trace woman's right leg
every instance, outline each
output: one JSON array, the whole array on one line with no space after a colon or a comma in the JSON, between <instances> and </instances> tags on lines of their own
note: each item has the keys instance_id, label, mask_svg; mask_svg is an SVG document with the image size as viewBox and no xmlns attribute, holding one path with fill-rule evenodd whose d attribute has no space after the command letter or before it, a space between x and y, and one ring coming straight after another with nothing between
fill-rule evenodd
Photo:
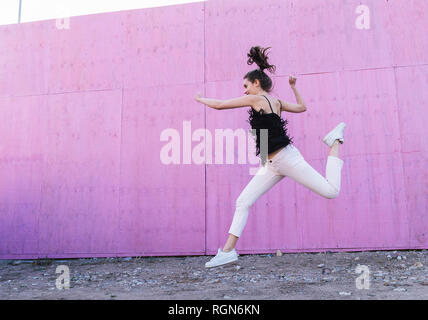
<instances>
[{"instance_id":1,"label":"woman's right leg","mask_svg":"<svg viewBox=\"0 0 428 320\"><path fill-rule=\"evenodd\" d=\"M327 159L326 170L326 177L324 177L311 166L306 161L300 153L297 148L293 147L286 150L288 151L287 155L279 165L278 172L291 178L302 185L323 197L331 199L337 197L340 191L341 181L341 170L344 164L343 160L335 156L338 152L338 146L336 143L330 151L330 153Z\"/></svg>"},{"instance_id":2,"label":"woman's right leg","mask_svg":"<svg viewBox=\"0 0 428 320\"><path fill-rule=\"evenodd\" d=\"M338 141L340 140L335 140L335 141L332 146L329 152L329 156L333 156L339 158L339 145L342 144Z\"/></svg>"},{"instance_id":3,"label":"woman's right leg","mask_svg":"<svg viewBox=\"0 0 428 320\"><path fill-rule=\"evenodd\" d=\"M229 230L229 237L224 247L224 251L227 252L234 248L238 239L241 235L246 224L250 208L254 203L258 199L277 183L285 177L279 173L267 164L259 169L255 176L251 180L243 190L236 201L236 208L231 226Z\"/></svg>"}]
</instances>

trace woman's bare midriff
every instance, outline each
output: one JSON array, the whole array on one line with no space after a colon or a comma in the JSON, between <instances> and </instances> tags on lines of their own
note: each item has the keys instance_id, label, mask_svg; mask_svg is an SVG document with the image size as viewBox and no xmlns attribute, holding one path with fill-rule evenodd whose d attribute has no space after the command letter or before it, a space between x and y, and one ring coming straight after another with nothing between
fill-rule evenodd
<instances>
[{"instance_id":1,"label":"woman's bare midriff","mask_svg":"<svg viewBox=\"0 0 428 320\"><path fill-rule=\"evenodd\" d=\"M269 154L268 155L268 159L271 159L278 153L283 149L286 147L283 147Z\"/></svg>"}]
</instances>

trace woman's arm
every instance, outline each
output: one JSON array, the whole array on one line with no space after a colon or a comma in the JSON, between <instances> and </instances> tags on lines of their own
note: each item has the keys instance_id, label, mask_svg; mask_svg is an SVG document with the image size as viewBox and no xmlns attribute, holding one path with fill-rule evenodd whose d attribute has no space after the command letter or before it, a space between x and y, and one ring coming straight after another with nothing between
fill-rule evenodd
<instances>
[{"instance_id":1,"label":"woman's arm","mask_svg":"<svg viewBox=\"0 0 428 320\"><path fill-rule=\"evenodd\" d=\"M199 93L195 98L195 100L201 103L206 105L211 108L216 109L218 109L218 107L222 102L222 100L215 99L203 98L202 98Z\"/></svg>"},{"instance_id":2,"label":"woman's arm","mask_svg":"<svg viewBox=\"0 0 428 320\"><path fill-rule=\"evenodd\" d=\"M306 111L306 106L301 104L295 104L283 101L284 100L279 99L280 102L282 106L281 111L285 111L293 113L300 113Z\"/></svg>"},{"instance_id":3,"label":"woman's arm","mask_svg":"<svg viewBox=\"0 0 428 320\"><path fill-rule=\"evenodd\" d=\"M257 98L256 96L252 95L247 95L240 97L232 99L226 100L213 99L207 98L202 98L200 94L199 93L195 96L195 100L206 105L211 108L219 110L236 108L248 106L253 106Z\"/></svg>"},{"instance_id":4,"label":"woman's arm","mask_svg":"<svg viewBox=\"0 0 428 320\"><path fill-rule=\"evenodd\" d=\"M296 78L290 75L289 80L290 85L294 93L296 98L297 104L288 103L281 100L280 101L282 105L281 111L286 111L296 113L298 113L306 111L306 107L305 103L302 98L297 89L295 86L296 82Z\"/></svg>"},{"instance_id":5,"label":"woman's arm","mask_svg":"<svg viewBox=\"0 0 428 320\"><path fill-rule=\"evenodd\" d=\"M296 85L292 85L291 87L295 95L297 103L302 106L306 109L305 102L304 103L303 99L299 93L296 87L294 86Z\"/></svg>"}]
</instances>

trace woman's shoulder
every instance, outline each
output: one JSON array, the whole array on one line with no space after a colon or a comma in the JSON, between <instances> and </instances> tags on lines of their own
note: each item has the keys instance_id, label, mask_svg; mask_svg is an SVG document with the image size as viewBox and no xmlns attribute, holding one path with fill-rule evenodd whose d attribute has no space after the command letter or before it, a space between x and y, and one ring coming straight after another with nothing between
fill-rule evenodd
<instances>
[{"instance_id":1,"label":"woman's shoulder","mask_svg":"<svg viewBox=\"0 0 428 320\"><path fill-rule=\"evenodd\" d=\"M270 104L274 109L275 113L276 113L278 109L279 111L282 106L280 99L274 96L269 94L270 95L261 95L259 96L261 100L259 101L263 101ZM267 108L269 111L270 113L269 107ZM267 99L269 100L266 100Z\"/></svg>"}]
</instances>

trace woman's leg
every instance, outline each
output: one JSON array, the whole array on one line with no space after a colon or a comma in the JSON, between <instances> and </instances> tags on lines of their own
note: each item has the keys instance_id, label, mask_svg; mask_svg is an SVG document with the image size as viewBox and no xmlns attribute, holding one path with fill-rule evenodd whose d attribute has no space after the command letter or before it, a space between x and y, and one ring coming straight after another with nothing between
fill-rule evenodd
<instances>
[{"instance_id":1,"label":"woman's leg","mask_svg":"<svg viewBox=\"0 0 428 320\"><path fill-rule=\"evenodd\" d=\"M337 197L340 191L341 179L341 171L344 161L338 158L339 146L338 142L335 142L330 150L330 152L327 160L326 171L326 177L324 177L308 164L298 150L294 156L294 163L291 165L285 161L279 164L279 172L291 178L302 185L322 196L331 199Z\"/></svg>"},{"instance_id":2,"label":"woman's leg","mask_svg":"<svg viewBox=\"0 0 428 320\"><path fill-rule=\"evenodd\" d=\"M224 252L228 252L234 249L236 245L239 238L238 237L234 235L229 233L229 235L225 245L224 244L223 250Z\"/></svg>"},{"instance_id":3,"label":"woman's leg","mask_svg":"<svg viewBox=\"0 0 428 320\"><path fill-rule=\"evenodd\" d=\"M332 146L329 153L329 156L334 156L339 158L339 147L340 143L339 140L335 140L335 141Z\"/></svg>"},{"instance_id":4,"label":"woman's leg","mask_svg":"<svg viewBox=\"0 0 428 320\"><path fill-rule=\"evenodd\" d=\"M256 174L242 191L236 201L236 208L231 226L229 230L229 237L223 249L226 252L230 251L235 247L239 237L240 237L245 226L248 216L250 208L258 198L259 198L270 189L284 177L266 164L264 167L260 168Z\"/></svg>"}]
</instances>

